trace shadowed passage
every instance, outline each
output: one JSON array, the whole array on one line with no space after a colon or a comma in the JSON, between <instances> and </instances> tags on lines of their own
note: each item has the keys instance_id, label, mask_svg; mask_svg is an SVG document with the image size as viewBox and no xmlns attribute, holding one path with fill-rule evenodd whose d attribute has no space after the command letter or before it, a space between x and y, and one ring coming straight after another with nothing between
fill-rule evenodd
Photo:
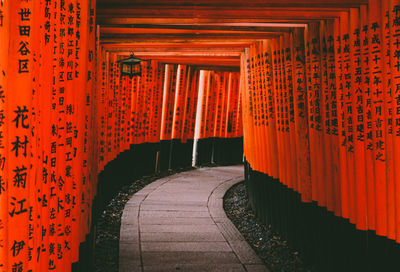
<instances>
[{"instance_id":1,"label":"shadowed passage","mask_svg":"<svg viewBox=\"0 0 400 272\"><path fill-rule=\"evenodd\" d=\"M122 216L120 248L120 271L263 271L268 271L254 252L231 222L226 216L223 207L223 197L226 191L233 185L243 180L243 166L230 166L228 167L204 168L181 173L155 181L134 195L126 205Z\"/></svg>"}]
</instances>

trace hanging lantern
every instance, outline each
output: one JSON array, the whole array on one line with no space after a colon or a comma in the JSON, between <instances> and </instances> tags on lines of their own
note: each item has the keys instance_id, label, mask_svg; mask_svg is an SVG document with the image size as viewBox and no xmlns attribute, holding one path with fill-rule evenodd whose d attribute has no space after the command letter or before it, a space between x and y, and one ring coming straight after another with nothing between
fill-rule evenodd
<instances>
[{"instance_id":1,"label":"hanging lantern","mask_svg":"<svg viewBox=\"0 0 400 272\"><path fill-rule=\"evenodd\" d=\"M133 78L133 76L141 76L142 71L140 62L144 61L144 60L137 58L132 54L131 55L129 58L118 61L120 64L121 62L121 76L128 76L131 78Z\"/></svg>"}]
</instances>

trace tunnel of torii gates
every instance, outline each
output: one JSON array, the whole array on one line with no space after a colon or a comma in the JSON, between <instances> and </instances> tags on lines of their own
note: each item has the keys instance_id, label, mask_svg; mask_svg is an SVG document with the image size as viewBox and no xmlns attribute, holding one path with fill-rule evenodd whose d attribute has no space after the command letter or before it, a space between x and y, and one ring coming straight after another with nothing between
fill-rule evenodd
<instances>
[{"instance_id":1,"label":"tunnel of torii gates","mask_svg":"<svg viewBox=\"0 0 400 272\"><path fill-rule=\"evenodd\" d=\"M125 171L130 178L165 170L196 164L242 162L244 149L246 183L252 207L263 221L270 225L322 271L359 271L399 271L381 268L399 259L400 221L400 0L331 0L211 1L115 0L0 0L0 271L86 271L82 265L93 253L94 222L108 192L119 185L118 174ZM141 77L121 77L119 61L131 54L144 59Z\"/></svg>"}]
</instances>

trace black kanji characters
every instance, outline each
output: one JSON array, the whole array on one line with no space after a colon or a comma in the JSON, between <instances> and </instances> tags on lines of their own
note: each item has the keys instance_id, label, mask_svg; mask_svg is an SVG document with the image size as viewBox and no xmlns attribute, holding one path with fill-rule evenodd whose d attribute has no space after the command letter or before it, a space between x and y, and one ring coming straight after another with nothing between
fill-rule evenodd
<instances>
[{"instance_id":1,"label":"black kanji characters","mask_svg":"<svg viewBox=\"0 0 400 272\"><path fill-rule=\"evenodd\" d=\"M13 170L15 174L13 179L14 187L23 188L27 187L26 186L27 174L27 168L24 166L18 167L18 166Z\"/></svg>"},{"instance_id":2,"label":"black kanji characters","mask_svg":"<svg viewBox=\"0 0 400 272\"><path fill-rule=\"evenodd\" d=\"M17 106L17 110L13 111L16 113L16 116L14 120L16 128L20 128L20 124L22 128L27 129L29 128L29 124L27 122L29 117L28 113L29 111L26 106L22 106L24 107L22 108L19 106Z\"/></svg>"},{"instance_id":3,"label":"black kanji characters","mask_svg":"<svg viewBox=\"0 0 400 272\"><path fill-rule=\"evenodd\" d=\"M28 212L26 211L28 210L24 207L24 203L26 202L26 199L22 199L17 201L18 200L14 197L11 197L10 205L12 208L11 212L9 212L10 216L13 217L16 215L20 215L20 214Z\"/></svg>"},{"instance_id":4,"label":"black kanji characters","mask_svg":"<svg viewBox=\"0 0 400 272\"><path fill-rule=\"evenodd\" d=\"M27 155L27 145L29 142L27 136L24 136L24 141L21 141L19 136L16 136L16 138L14 142L12 142L13 147L11 151L15 151L15 157L17 157L21 154L20 149L24 150L23 151L22 154L25 158Z\"/></svg>"}]
</instances>

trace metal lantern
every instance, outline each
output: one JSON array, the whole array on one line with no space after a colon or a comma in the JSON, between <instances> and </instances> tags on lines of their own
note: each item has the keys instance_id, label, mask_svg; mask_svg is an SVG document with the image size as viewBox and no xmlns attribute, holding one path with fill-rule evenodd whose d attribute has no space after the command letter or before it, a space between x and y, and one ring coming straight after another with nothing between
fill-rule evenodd
<instances>
[{"instance_id":1,"label":"metal lantern","mask_svg":"<svg viewBox=\"0 0 400 272\"><path fill-rule=\"evenodd\" d=\"M140 62L144 61L144 60L137 58L132 54L131 55L129 58L118 61L120 64L121 62L121 76L128 76L131 78L133 78L135 76L141 76L142 71Z\"/></svg>"}]
</instances>

